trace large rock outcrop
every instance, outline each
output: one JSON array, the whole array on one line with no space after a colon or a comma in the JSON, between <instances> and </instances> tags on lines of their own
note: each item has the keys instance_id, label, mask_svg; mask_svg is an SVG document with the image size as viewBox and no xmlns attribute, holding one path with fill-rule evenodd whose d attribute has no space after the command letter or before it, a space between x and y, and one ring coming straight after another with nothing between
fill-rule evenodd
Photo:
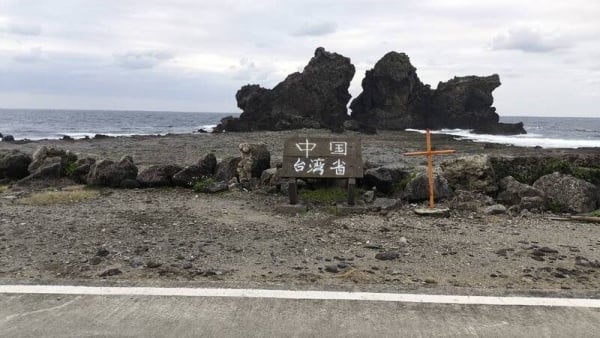
<instances>
[{"instance_id":1,"label":"large rock outcrop","mask_svg":"<svg viewBox=\"0 0 600 338\"><path fill-rule=\"evenodd\" d=\"M348 119L346 106L351 97L348 91L349 86L355 72L355 67L351 64L350 59L336 53L327 52L324 48L318 47L315 52L313 57L303 71L290 74L285 80L272 89L266 89L256 85L245 85L236 94L237 106L244 111L239 118L224 118L214 131L286 130L304 128L328 128L334 131L341 131L344 121Z\"/></svg>"},{"instance_id":2,"label":"large rock outcrop","mask_svg":"<svg viewBox=\"0 0 600 338\"><path fill-rule=\"evenodd\" d=\"M525 133L522 124L500 124L498 114L494 111L492 91L501 84L497 74L482 77L474 76L456 77L446 82L440 82L435 90L422 83L416 73L416 68L411 64L408 56L404 53L390 52L378 61L372 70L367 71L362 83L363 91L351 104L352 116L367 131L373 128L380 129L402 130L407 128L430 129L452 128L473 129L494 133L511 134Z\"/></svg>"},{"instance_id":3,"label":"large rock outcrop","mask_svg":"<svg viewBox=\"0 0 600 338\"><path fill-rule=\"evenodd\" d=\"M18 150L2 150L0 153L0 179L20 179L27 176L29 174L28 167L32 160L31 156L22 152Z\"/></svg>"}]
</instances>

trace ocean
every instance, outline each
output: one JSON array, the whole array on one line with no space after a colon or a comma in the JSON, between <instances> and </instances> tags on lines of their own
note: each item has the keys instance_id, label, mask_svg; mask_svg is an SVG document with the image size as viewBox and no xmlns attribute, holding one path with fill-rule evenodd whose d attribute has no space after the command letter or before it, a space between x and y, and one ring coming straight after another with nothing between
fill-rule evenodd
<instances>
[{"instance_id":1,"label":"ocean","mask_svg":"<svg viewBox=\"0 0 600 338\"><path fill-rule=\"evenodd\" d=\"M155 135L191 133L196 132L200 129L211 130L226 116L238 116L240 113L184 112L137 111L89 110L57 110L35 109L0 109L0 133L4 134L13 135L16 140L25 139L35 140L44 139L59 139L66 135L77 139L87 137L92 137L96 134L111 136Z\"/></svg>"},{"instance_id":2,"label":"ocean","mask_svg":"<svg viewBox=\"0 0 600 338\"><path fill-rule=\"evenodd\" d=\"M14 136L16 140L25 139L37 140L42 139L59 139L66 135L76 138L93 137L96 133L111 136L120 136L193 133L201 129L210 130L216 126L223 117L240 115L237 113L185 112L134 111L72 110L11 109L0 109L0 133ZM468 139L477 142L488 142L532 147L555 148L600 147L600 118L548 117L511 117L501 117L501 122L512 123L522 121L528 134L513 136L472 134L469 130L455 129L447 129L433 132L453 135L460 139Z\"/></svg>"}]
</instances>

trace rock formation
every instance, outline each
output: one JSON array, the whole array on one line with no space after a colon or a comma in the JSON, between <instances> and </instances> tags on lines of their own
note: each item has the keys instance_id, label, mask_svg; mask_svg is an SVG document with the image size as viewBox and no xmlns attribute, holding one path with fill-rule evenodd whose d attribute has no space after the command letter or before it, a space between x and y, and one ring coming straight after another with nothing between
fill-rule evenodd
<instances>
[{"instance_id":1,"label":"rock formation","mask_svg":"<svg viewBox=\"0 0 600 338\"><path fill-rule=\"evenodd\" d=\"M402 130L408 128L422 129L427 128L435 129L448 128L478 129L484 132L508 134L526 133L522 124L500 124L498 115L492 106L493 100L492 91L501 84L497 74L484 77L474 76L456 77L446 82L440 82L435 90L431 90L430 86L422 83L416 73L416 68L411 64L408 56L404 53L390 52L378 61L372 70L367 71L362 83L363 91L351 104L352 116L366 132L374 128L381 129Z\"/></svg>"},{"instance_id":2,"label":"rock formation","mask_svg":"<svg viewBox=\"0 0 600 338\"><path fill-rule=\"evenodd\" d=\"M327 52L324 48L320 47L315 50L314 56L301 73L292 73L282 82L272 89L266 89L256 85L245 85L236 94L237 106L244 111L239 118L228 117L222 120L214 131L289 130L303 128L327 128L333 131L341 131L344 121L348 119L346 106L351 97L348 91L350 82L354 75L355 69L348 58L338 54Z\"/></svg>"}]
</instances>

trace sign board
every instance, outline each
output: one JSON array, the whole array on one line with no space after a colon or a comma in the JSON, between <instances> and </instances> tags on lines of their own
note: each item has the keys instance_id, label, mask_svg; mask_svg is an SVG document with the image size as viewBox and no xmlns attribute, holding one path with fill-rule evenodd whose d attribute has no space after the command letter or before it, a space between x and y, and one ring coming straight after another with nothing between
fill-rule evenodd
<instances>
[{"instance_id":1,"label":"sign board","mask_svg":"<svg viewBox=\"0 0 600 338\"><path fill-rule=\"evenodd\" d=\"M360 140L352 137L342 138L308 137L294 137L287 140L284 145L283 156L283 166L280 173L281 177L298 178L359 178L363 177L363 164L361 156L361 147Z\"/></svg>"}]
</instances>

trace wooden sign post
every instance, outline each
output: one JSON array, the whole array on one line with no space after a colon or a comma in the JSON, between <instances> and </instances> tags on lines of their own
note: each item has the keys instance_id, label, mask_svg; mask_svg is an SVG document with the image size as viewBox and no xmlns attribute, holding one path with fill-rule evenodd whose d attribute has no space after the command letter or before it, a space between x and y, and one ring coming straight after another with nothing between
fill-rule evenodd
<instances>
[{"instance_id":1,"label":"wooden sign post","mask_svg":"<svg viewBox=\"0 0 600 338\"><path fill-rule=\"evenodd\" d=\"M422 152L414 152L404 153L405 156L427 156L428 160L429 199L429 205L430 209L433 209L435 205L434 202L434 192L433 169L433 156L438 155L451 154L456 152L456 150L438 150L432 151L431 148L430 131L428 128L426 131L426 151Z\"/></svg>"},{"instance_id":2,"label":"wooden sign post","mask_svg":"<svg viewBox=\"0 0 600 338\"><path fill-rule=\"evenodd\" d=\"M361 142L356 138L293 137L285 141L283 155L283 162L279 177L289 178L289 197L291 206L298 203L296 178L333 178L348 179L348 205L354 205L354 192L357 178L363 178L363 165L361 155Z\"/></svg>"}]
</instances>

